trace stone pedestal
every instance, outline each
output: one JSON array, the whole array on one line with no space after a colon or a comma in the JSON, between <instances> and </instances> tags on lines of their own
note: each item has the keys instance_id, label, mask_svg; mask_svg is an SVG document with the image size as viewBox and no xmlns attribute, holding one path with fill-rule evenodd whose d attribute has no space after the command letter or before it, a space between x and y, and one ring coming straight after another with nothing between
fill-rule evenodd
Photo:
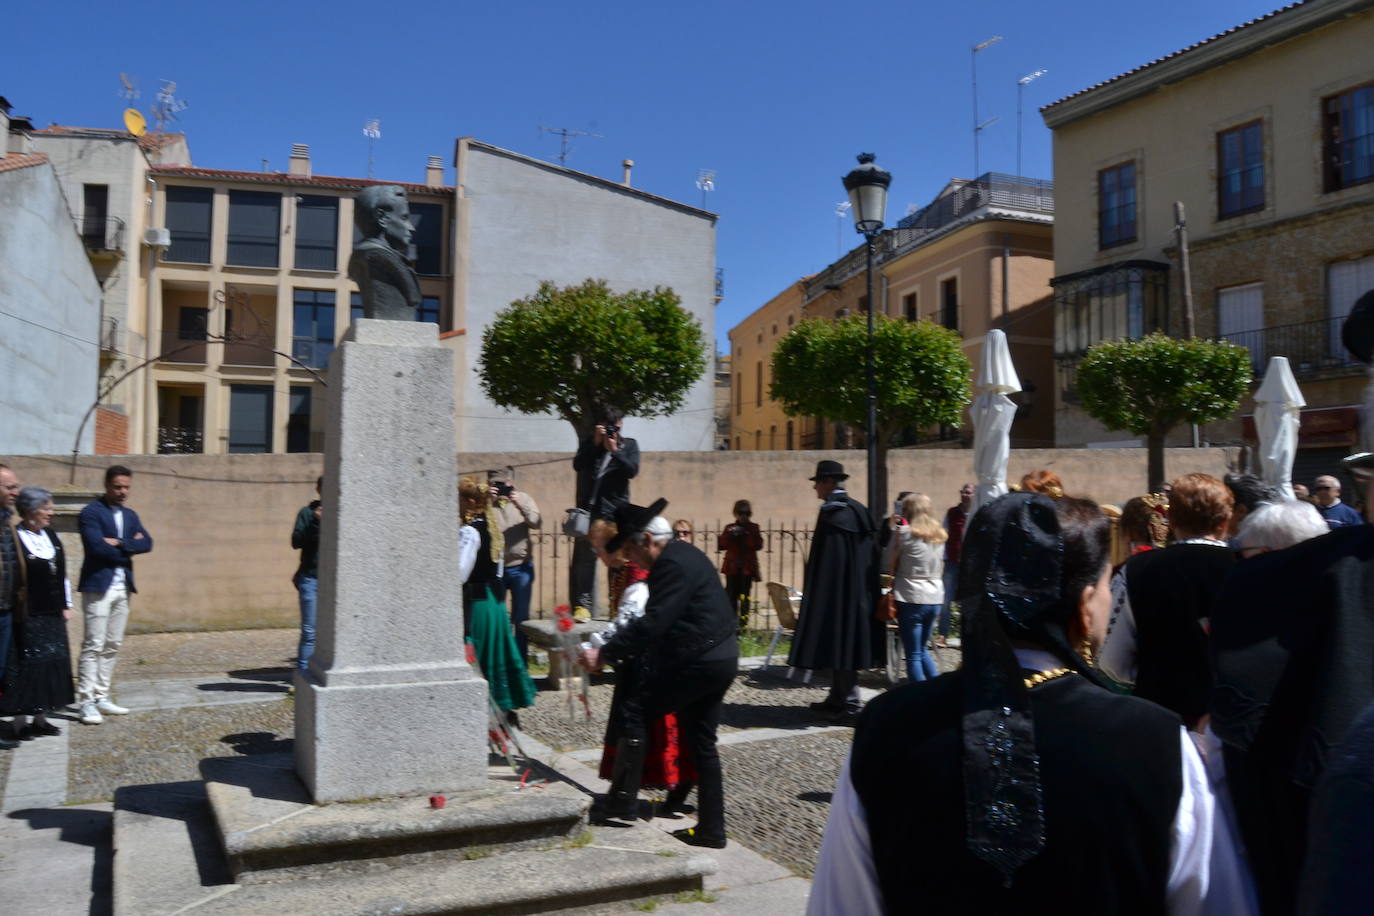
<instances>
[{"instance_id":1,"label":"stone pedestal","mask_svg":"<svg viewBox=\"0 0 1374 916\"><path fill-rule=\"evenodd\" d=\"M358 319L331 358L319 567L318 642L308 672L296 675L296 771L317 803L454 791L478 787L486 780L487 685L464 661L461 590L457 580L458 513L451 352L439 346L435 324Z\"/></svg>"}]
</instances>

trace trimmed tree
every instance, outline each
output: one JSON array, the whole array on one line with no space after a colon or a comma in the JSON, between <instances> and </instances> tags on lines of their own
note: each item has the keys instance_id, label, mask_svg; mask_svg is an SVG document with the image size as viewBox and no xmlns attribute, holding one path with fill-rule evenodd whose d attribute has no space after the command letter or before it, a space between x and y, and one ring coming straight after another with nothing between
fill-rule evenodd
<instances>
[{"instance_id":1,"label":"trimmed tree","mask_svg":"<svg viewBox=\"0 0 1374 916\"><path fill-rule=\"evenodd\" d=\"M1156 333L1137 339L1103 341L1090 348L1077 370L1077 388L1086 412L1108 428L1146 437L1148 452L1148 491L1157 493L1165 482L1164 447L1167 434L1178 425L1214 422L1234 414L1251 381L1251 358L1248 349L1224 340L1178 339Z\"/></svg>"},{"instance_id":2,"label":"trimmed tree","mask_svg":"<svg viewBox=\"0 0 1374 916\"><path fill-rule=\"evenodd\" d=\"M590 435L609 412L647 418L670 414L682 408L687 393L706 370L707 350L699 322L681 305L680 297L669 287L613 293L604 280L589 279L577 286L560 287L545 281L534 295L516 301L500 312L484 331L477 373L484 393L494 404L530 414L553 412L574 426L579 439Z\"/></svg>"},{"instance_id":3,"label":"trimmed tree","mask_svg":"<svg viewBox=\"0 0 1374 916\"><path fill-rule=\"evenodd\" d=\"M881 507L886 505L886 456L892 438L903 429L960 424L964 406L970 401L970 364L957 333L924 320L912 322L875 315L874 350L876 388L876 437L879 477L876 491ZM813 318L802 321L777 343L772 359L772 381L768 394L791 416L824 418L863 428L866 424L867 406L866 368L867 317L860 314L837 320Z\"/></svg>"}]
</instances>

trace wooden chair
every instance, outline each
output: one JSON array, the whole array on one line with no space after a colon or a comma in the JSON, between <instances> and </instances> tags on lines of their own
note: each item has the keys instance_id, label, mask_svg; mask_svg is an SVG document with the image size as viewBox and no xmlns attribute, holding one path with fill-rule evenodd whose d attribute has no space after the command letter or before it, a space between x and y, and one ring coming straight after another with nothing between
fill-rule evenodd
<instances>
[{"instance_id":1,"label":"wooden chair","mask_svg":"<svg viewBox=\"0 0 1374 916\"><path fill-rule=\"evenodd\" d=\"M764 665L765 669L769 666L774 650L783 635L794 636L797 625L797 614L792 593L785 585L777 582L767 582L766 587L778 621L768 649ZM809 683L812 675L811 670L806 669L802 683ZM792 677L792 669L789 667L788 677Z\"/></svg>"}]
</instances>

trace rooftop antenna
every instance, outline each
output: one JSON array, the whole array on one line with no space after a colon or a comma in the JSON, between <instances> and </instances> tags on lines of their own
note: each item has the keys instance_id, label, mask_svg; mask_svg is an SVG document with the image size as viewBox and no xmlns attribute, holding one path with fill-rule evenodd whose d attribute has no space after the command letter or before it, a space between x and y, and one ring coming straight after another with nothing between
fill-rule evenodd
<instances>
[{"instance_id":1,"label":"rooftop antenna","mask_svg":"<svg viewBox=\"0 0 1374 916\"><path fill-rule=\"evenodd\" d=\"M702 204L701 209L705 210L707 193L715 189L715 180L716 172L713 170L703 169L699 169L697 173L696 186L701 192L702 196Z\"/></svg>"},{"instance_id":2,"label":"rooftop antenna","mask_svg":"<svg viewBox=\"0 0 1374 916\"><path fill-rule=\"evenodd\" d=\"M373 178L374 172L374 157L375 141L381 137L380 120L373 118L366 120L363 129L363 133L368 139L368 156L367 175L369 179Z\"/></svg>"},{"instance_id":3,"label":"rooftop antenna","mask_svg":"<svg viewBox=\"0 0 1374 916\"><path fill-rule=\"evenodd\" d=\"M118 96L126 101L131 102L139 98L140 93L137 87L136 77L133 77L124 72L119 72L119 78L121 85Z\"/></svg>"},{"instance_id":4,"label":"rooftop antenna","mask_svg":"<svg viewBox=\"0 0 1374 916\"><path fill-rule=\"evenodd\" d=\"M187 108L189 103L184 100L180 100L175 97L176 85L175 81L163 79L157 94L157 100L152 110L156 124L156 130L161 131L171 122L177 120L177 114Z\"/></svg>"},{"instance_id":5,"label":"rooftop antenna","mask_svg":"<svg viewBox=\"0 0 1374 916\"><path fill-rule=\"evenodd\" d=\"M971 78L973 105L974 174L970 177L975 180L980 177L980 138L983 130L998 119L993 118L980 122L978 108L977 77L977 56L979 52L1002 40L1002 36L994 36L971 47Z\"/></svg>"},{"instance_id":6,"label":"rooftop antenna","mask_svg":"<svg viewBox=\"0 0 1374 916\"><path fill-rule=\"evenodd\" d=\"M574 136L584 136L604 138L604 135L592 132L566 128L545 127L541 125L539 130L560 136L560 145L559 162L560 166L566 166L566 160L571 148L570 138Z\"/></svg>"},{"instance_id":7,"label":"rooftop antenna","mask_svg":"<svg viewBox=\"0 0 1374 916\"><path fill-rule=\"evenodd\" d=\"M836 206L834 211L837 218L837 259L843 254L842 231L846 216L851 208L851 203L848 201L841 201Z\"/></svg>"}]
</instances>

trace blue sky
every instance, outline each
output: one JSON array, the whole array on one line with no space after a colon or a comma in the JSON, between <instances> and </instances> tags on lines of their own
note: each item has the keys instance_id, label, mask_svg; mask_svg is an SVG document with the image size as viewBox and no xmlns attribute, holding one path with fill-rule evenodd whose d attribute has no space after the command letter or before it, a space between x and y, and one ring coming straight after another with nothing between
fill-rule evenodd
<instances>
[{"instance_id":1,"label":"blue sky","mask_svg":"<svg viewBox=\"0 0 1374 916\"><path fill-rule=\"evenodd\" d=\"M717 264L725 270L726 296L716 311L716 337L724 351L728 329L795 279L823 268L837 255L836 203L844 199L840 178L866 149L894 174L887 222L928 201L950 177L972 177L970 47L996 34L1004 39L978 55L979 117L1000 119L983 133L981 170L1015 171L1017 78L1039 68L1049 72L1025 89L1023 172L1050 178L1050 136L1035 110L1042 105L1277 8L1277 0L1155 0L1148 8L1073 0L847 4L814 0L626 4L605 2L357 2L89 2L24 4L9 13L11 28L0 63L0 94L39 125L120 126L119 72L136 75L147 112L161 79L174 79L188 106L174 127L186 131L195 162L205 167L284 170L292 142L309 143L316 173L362 176L367 166L366 118L382 119L374 169L378 177L421 182L429 154L451 161L454 137L467 135L532 156L555 160L559 141L540 125L594 131L605 138L577 137L567 165L618 181L622 158L635 159L634 184L653 193L699 205L698 169L718 173L706 207L720 214ZM858 240L847 221L839 236L846 250Z\"/></svg>"}]
</instances>

